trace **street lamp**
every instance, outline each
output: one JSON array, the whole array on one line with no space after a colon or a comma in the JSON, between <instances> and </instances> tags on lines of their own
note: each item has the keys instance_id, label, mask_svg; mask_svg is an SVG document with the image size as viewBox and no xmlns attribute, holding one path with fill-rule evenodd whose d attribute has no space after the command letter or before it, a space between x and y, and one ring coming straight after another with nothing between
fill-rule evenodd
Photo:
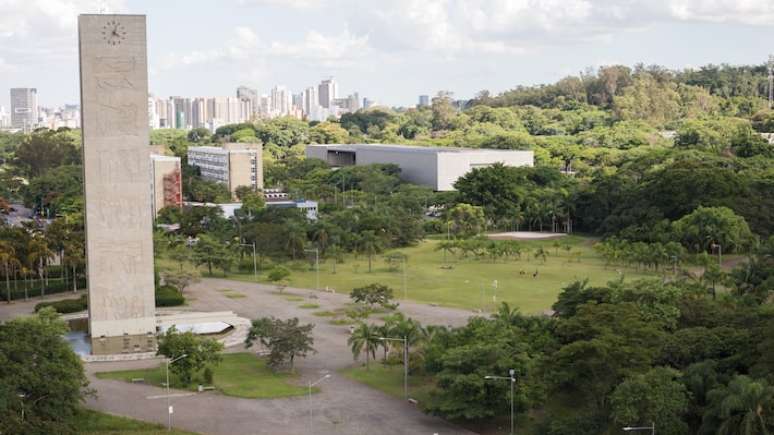
<instances>
[{"instance_id":1,"label":"street lamp","mask_svg":"<svg viewBox=\"0 0 774 435\"><path fill-rule=\"evenodd\" d=\"M407 381L408 377L408 352L407 337L404 336L404 338L399 338L379 337L379 340L384 341L399 341L403 343L403 350L404 380L404 396L407 401L409 399L408 392L408 385Z\"/></svg>"},{"instance_id":2,"label":"street lamp","mask_svg":"<svg viewBox=\"0 0 774 435\"><path fill-rule=\"evenodd\" d=\"M188 356L186 353L171 360L169 359L166 360L166 391L167 389L166 399L168 418L168 431L171 431L172 425L172 417L173 409L170 403L170 389L169 370L169 366L175 362L184 358Z\"/></svg>"},{"instance_id":3,"label":"street lamp","mask_svg":"<svg viewBox=\"0 0 774 435\"><path fill-rule=\"evenodd\" d=\"M240 246L250 246L252 247L253 255L254 277L255 281L257 282L257 272L256 251L256 246L255 242L250 243L252 244L240 243Z\"/></svg>"},{"instance_id":4,"label":"street lamp","mask_svg":"<svg viewBox=\"0 0 774 435\"><path fill-rule=\"evenodd\" d=\"M315 254L315 261L316 281L316 290L320 290L319 268L319 251L318 247L313 249L305 249L304 252L314 252Z\"/></svg>"},{"instance_id":5,"label":"street lamp","mask_svg":"<svg viewBox=\"0 0 774 435\"><path fill-rule=\"evenodd\" d=\"M718 256L719 266L722 267L722 246L718 243L713 243L710 245L713 250L716 249L717 249L718 253Z\"/></svg>"},{"instance_id":6,"label":"street lamp","mask_svg":"<svg viewBox=\"0 0 774 435\"><path fill-rule=\"evenodd\" d=\"M510 381L510 434L513 435L514 433L514 388L516 379L515 378L515 370L510 368L508 377L496 376L485 376L484 378L487 380L503 380Z\"/></svg>"},{"instance_id":7,"label":"street lamp","mask_svg":"<svg viewBox=\"0 0 774 435\"><path fill-rule=\"evenodd\" d=\"M404 256L401 260L402 262L402 266L403 278L402 282L403 286L404 300L407 300L407 293L406 272L406 260Z\"/></svg>"},{"instance_id":8,"label":"street lamp","mask_svg":"<svg viewBox=\"0 0 774 435\"><path fill-rule=\"evenodd\" d=\"M653 421L650 426L630 427L632 426L623 427L622 430L626 432L635 431L642 431L649 430L651 431L651 435L655 435L655 424Z\"/></svg>"},{"instance_id":9,"label":"street lamp","mask_svg":"<svg viewBox=\"0 0 774 435\"><path fill-rule=\"evenodd\" d=\"M325 380L330 378L331 376L330 374L326 374L326 375L314 382L309 381L308 386L309 412L309 433L311 433L313 425L312 422L313 414L311 401L312 399L312 388Z\"/></svg>"}]
</instances>

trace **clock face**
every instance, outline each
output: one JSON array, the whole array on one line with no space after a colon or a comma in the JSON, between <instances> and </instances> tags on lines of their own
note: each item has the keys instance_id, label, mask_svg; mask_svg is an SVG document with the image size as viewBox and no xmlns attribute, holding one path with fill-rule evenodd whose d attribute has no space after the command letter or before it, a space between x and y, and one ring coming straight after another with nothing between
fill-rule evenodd
<instances>
[{"instance_id":1,"label":"clock face","mask_svg":"<svg viewBox=\"0 0 774 435\"><path fill-rule=\"evenodd\" d=\"M103 25L102 30L102 36L108 45L112 46L116 46L121 44L121 42L125 40L127 33L124 26L119 22L115 20L110 20Z\"/></svg>"}]
</instances>

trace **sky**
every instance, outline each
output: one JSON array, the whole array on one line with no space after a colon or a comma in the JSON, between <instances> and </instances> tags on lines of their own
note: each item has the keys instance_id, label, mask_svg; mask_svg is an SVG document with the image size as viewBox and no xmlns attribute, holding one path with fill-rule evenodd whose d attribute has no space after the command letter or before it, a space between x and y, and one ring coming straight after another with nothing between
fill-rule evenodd
<instances>
[{"instance_id":1,"label":"sky","mask_svg":"<svg viewBox=\"0 0 774 435\"><path fill-rule=\"evenodd\" d=\"M774 27L774 0L0 0L0 105L8 106L10 87L37 87L40 104L48 107L79 101L76 15L96 12L147 14L150 93L159 96L234 96L236 87L244 84L267 94L272 86L282 84L296 92L334 75L343 96L355 91L380 103L392 106L414 106L420 93L432 95L443 89L453 92L456 98L470 98L483 89L498 93L516 86L553 82L565 76L607 64L657 64L673 68L696 67L710 63L762 64L774 50Z\"/></svg>"}]
</instances>

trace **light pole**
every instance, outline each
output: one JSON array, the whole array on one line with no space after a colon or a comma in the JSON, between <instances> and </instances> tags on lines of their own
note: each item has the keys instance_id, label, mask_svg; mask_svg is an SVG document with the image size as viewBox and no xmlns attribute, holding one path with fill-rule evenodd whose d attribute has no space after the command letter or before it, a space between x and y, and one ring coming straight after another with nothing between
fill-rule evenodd
<instances>
[{"instance_id":1,"label":"light pole","mask_svg":"<svg viewBox=\"0 0 774 435\"><path fill-rule=\"evenodd\" d=\"M508 377L496 376L485 376L485 380L505 380L510 382L510 434L513 435L514 433L514 399L515 375L515 370L510 368Z\"/></svg>"},{"instance_id":2,"label":"light pole","mask_svg":"<svg viewBox=\"0 0 774 435\"><path fill-rule=\"evenodd\" d=\"M254 276L254 278L256 282L258 281L257 276L257 272L256 251L256 246L255 242L250 243L252 244L240 243L241 246L252 246L253 256Z\"/></svg>"},{"instance_id":3,"label":"light pole","mask_svg":"<svg viewBox=\"0 0 774 435\"><path fill-rule=\"evenodd\" d=\"M175 362L188 356L184 354L171 360L167 359L166 362L166 391L167 389L166 399L168 418L168 431L171 431L172 427L172 416L173 410L170 404L170 391L169 370L169 366Z\"/></svg>"},{"instance_id":4,"label":"light pole","mask_svg":"<svg viewBox=\"0 0 774 435\"><path fill-rule=\"evenodd\" d=\"M655 435L655 424L653 421L650 426L630 427L632 426L623 427L622 430L626 432L635 431L642 431L649 430L651 431L651 435Z\"/></svg>"},{"instance_id":5,"label":"light pole","mask_svg":"<svg viewBox=\"0 0 774 435\"><path fill-rule=\"evenodd\" d=\"M402 262L402 266L403 278L402 282L403 286L404 300L407 300L407 293L406 272L406 260L404 256L401 260Z\"/></svg>"},{"instance_id":6,"label":"light pole","mask_svg":"<svg viewBox=\"0 0 774 435\"><path fill-rule=\"evenodd\" d=\"M722 267L722 246L718 243L713 243L710 245L712 249L717 249L718 253L718 257L719 267Z\"/></svg>"},{"instance_id":7,"label":"light pole","mask_svg":"<svg viewBox=\"0 0 774 435\"><path fill-rule=\"evenodd\" d=\"M331 377L330 373L326 375L314 382L309 381L308 385L308 389L309 411L309 433L311 433L313 426L312 422L313 414L311 402L312 398L312 388L318 384Z\"/></svg>"},{"instance_id":8,"label":"light pole","mask_svg":"<svg viewBox=\"0 0 774 435\"><path fill-rule=\"evenodd\" d=\"M314 252L315 254L315 262L316 282L316 290L320 290L319 268L319 251L318 247L313 249L306 249L303 251L308 252Z\"/></svg>"},{"instance_id":9,"label":"light pole","mask_svg":"<svg viewBox=\"0 0 774 435\"><path fill-rule=\"evenodd\" d=\"M408 390L408 381L407 383L408 375L408 352L407 337L404 336L403 338L399 338L379 337L379 340L384 341L399 341L403 343L403 350L404 380L404 396L407 401L409 399Z\"/></svg>"}]
</instances>

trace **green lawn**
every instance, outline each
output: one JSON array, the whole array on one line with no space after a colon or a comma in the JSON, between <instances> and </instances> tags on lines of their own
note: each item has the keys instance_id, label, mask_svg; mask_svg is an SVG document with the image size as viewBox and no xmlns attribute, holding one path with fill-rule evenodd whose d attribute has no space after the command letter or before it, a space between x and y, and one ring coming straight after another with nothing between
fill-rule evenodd
<instances>
[{"instance_id":1,"label":"green lawn","mask_svg":"<svg viewBox=\"0 0 774 435\"><path fill-rule=\"evenodd\" d=\"M346 377L355 381L363 383L373 388L395 397L400 398L404 398L403 382L404 370L402 365L383 365L380 361L372 362L367 370L364 365L343 370L340 373ZM426 402L430 396L430 392L435 384L429 376L409 375L409 397L418 400L421 404Z\"/></svg>"},{"instance_id":2,"label":"green lawn","mask_svg":"<svg viewBox=\"0 0 774 435\"><path fill-rule=\"evenodd\" d=\"M577 279L588 279L592 285L601 285L620 276L614 267L605 268L604 260L592 249L593 239L580 236L568 236L558 240L563 245L568 244L573 248L569 254L563 249L555 249L553 240L519 242L523 248L533 250L542 246L549 254L546 262L532 258L493 262L487 259L463 259L449 256L447 268L441 251L437 251L438 240L425 240L416 246L398 250L408 256L406 278L408 299L421 302L453 307L491 310L503 300L527 314L540 313L552 305L562 287ZM344 263L336 265L336 274L332 273L333 263L329 260L320 264L320 286L334 289L340 293L347 293L354 288L373 283L381 283L393 288L397 299L403 299L403 275L401 270L390 271L381 254L373 258L373 270L369 274L367 257L347 255ZM299 261L290 265L291 273L288 284L292 287L314 288L316 280L315 272L309 263ZM620 268L626 280L657 275ZM228 274L233 280L253 281L253 274ZM177 267L176 263L160 258L157 263L163 268ZM265 273L258 277L265 283ZM493 284L496 279L498 284L496 291ZM223 276L216 271L215 277ZM581 253L580 259L574 253Z\"/></svg>"},{"instance_id":3,"label":"green lawn","mask_svg":"<svg viewBox=\"0 0 774 435\"><path fill-rule=\"evenodd\" d=\"M91 410L83 410L78 417L76 425L79 434L100 435L160 435L164 434L179 435L196 435L192 432L183 431L174 429L169 433L163 425L144 422L123 417L116 416Z\"/></svg>"},{"instance_id":4,"label":"green lawn","mask_svg":"<svg viewBox=\"0 0 774 435\"><path fill-rule=\"evenodd\" d=\"M214 374L213 381L217 390L226 395L238 397L263 399L296 396L307 394L306 387L295 384L296 376L288 373L275 373L267 367L264 360L249 353L223 354L223 361L213 370ZM146 383L159 386L165 381L165 370L163 364L156 368L141 370L133 370L96 373L98 378L105 379L114 379L129 382L134 378L144 378ZM175 380L171 378L171 385L176 386ZM191 385L188 389L195 390L197 386Z\"/></svg>"}]
</instances>

